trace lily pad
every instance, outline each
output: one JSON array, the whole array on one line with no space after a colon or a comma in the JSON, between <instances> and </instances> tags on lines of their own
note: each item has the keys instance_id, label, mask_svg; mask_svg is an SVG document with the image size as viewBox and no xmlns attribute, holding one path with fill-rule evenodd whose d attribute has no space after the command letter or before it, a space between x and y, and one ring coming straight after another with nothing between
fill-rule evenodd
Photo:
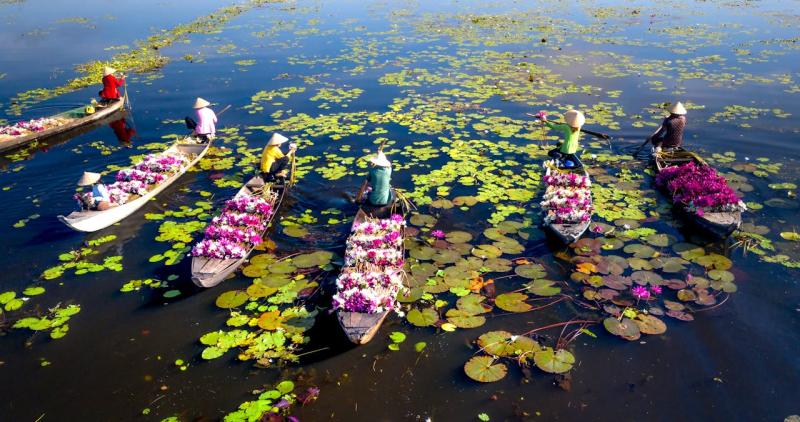
<instances>
[{"instance_id":1,"label":"lily pad","mask_svg":"<svg viewBox=\"0 0 800 422\"><path fill-rule=\"evenodd\" d=\"M415 308L408 312L406 317L409 322L414 325L419 327L430 326L437 322L439 319L438 313L432 308L427 308L420 310Z\"/></svg>"},{"instance_id":2,"label":"lily pad","mask_svg":"<svg viewBox=\"0 0 800 422\"><path fill-rule=\"evenodd\" d=\"M517 266L514 270L516 274L524 278L533 279L537 279L545 277L547 273L543 266L539 264L529 264L525 265L521 265Z\"/></svg>"},{"instance_id":3,"label":"lily pad","mask_svg":"<svg viewBox=\"0 0 800 422\"><path fill-rule=\"evenodd\" d=\"M423 214L414 214L409 220L412 225L419 226L423 226L432 227L436 224L437 220L434 216Z\"/></svg>"},{"instance_id":4,"label":"lily pad","mask_svg":"<svg viewBox=\"0 0 800 422\"><path fill-rule=\"evenodd\" d=\"M476 246L472 251L472 255L485 259L496 258L502 255L502 251L498 247L491 245L484 244Z\"/></svg>"},{"instance_id":5,"label":"lily pad","mask_svg":"<svg viewBox=\"0 0 800 422\"><path fill-rule=\"evenodd\" d=\"M534 361L537 367L545 372L559 374L567 372L572 368L575 362L574 356L568 351L564 349L555 350L549 347L548 347L534 353Z\"/></svg>"},{"instance_id":6,"label":"lily pad","mask_svg":"<svg viewBox=\"0 0 800 422\"><path fill-rule=\"evenodd\" d=\"M233 290L222 293L216 300L216 306L224 309L228 309L235 308L247 302L250 296L244 291L240 290Z\"/></svg>"},{"instance_id":7,"label":"lily pad","mask_svg":"<svg viewBox=\"0 0 800 422\"><path fill-rule=\"evenodd\" d=\"M470 233L463 231L453 231L446 234L446 240L451 243L466 243L470 241L474 237Z\"/></svg>"},{"instance_id":8,"label":"lily pad","mask_svg":"<svg viewBox=\"0 0 800 422\"><path fill-rule=\"evenodd\" d=\"M288 236L292 237L299 238L307 236L309 232L305 227L297 225L290 225L283 228L283 233Z\"/></svg>"},{"instance_id":9,"label":"lily pad","mask_svg":"<svg viewBox=\"0 0 800 422\"><path fill-rule=\"evenodd\" d=\"M638 340L640 337L640 330L638 325L632 320L628 318L623 318L620 320L614 317L609 317L604 320L603 324L607 331L617 336L630 341Z\"/></svg>"},{"instance_id":10,"label":"lily pad","mask_svg":"<svg viewBox=\"0 0 800 422\"><path fill-rule=\"evenodd\" d=\"M515 357L532 353L538 352L541 348L535 340L525 336L516 336L506 331L491 331L481 335L477 341L478 346L487 353L495 356L504 357Z\"/></svg>"},{"instance_id":11,"label":"lily pad","mask_svg":"<svg viewBox=\"0 0 800 422\"><path fill-rule=\"evenodd\" d=\"M484 296L476 294L469 294L469 295L459 298L456 304L458 309L472 315L476 315L488 312L492 310L492 307L484 303L486 298Z\"/></svg>"},{"instance_id":12,"label":"lily pad","mask_svg":"<svg viewBox=\"0 0 800 422\"><path fill-rule=\"evenodd\" d=\"M522 293L517 292L513 293L507 293L498 295L495 300L496 307L511 312L525 312L531 310L532 306L524 301L528 299L528 296Z\"/></svg>"},{"instance_id":13,"label":"lily pad","mask_svg":"<svg viewBox=\"0 0 800 422\"><path fill-rule=\"evenodd\" d=\"M640 332L644 334L655 335L663 334L667 328L665 323L656 317L652 315L644 314L639 314L633 321L638 325Z\"/></svg>"},{"instance_id":14,"label":"lily pad","mask_svg":"<svg viewBox=\"0 0 800 422\"><path fill-rule=\"evenodd\" d=\"M449 309L446 313L446 317L449 322L460 328L475 328L484 325L486 321L485 317L481 315L474 315L459 309Z\"/></svg>"},{"instance_id":15,"label":"lily pad","mask_svg":"<svg viewBox=\"0 0 800 422\"><path fill-rule=\"evenodd\" d=\"M542 296L547 297L556 295L561 292L561 288L557 286L555 281L548 280L544 279L537 279L525 285L528 291L538 296Z\"/></svg>"},{"instance_id":16,"label":"lily pad","mask_svg":"<svg viewBox=\"0 0 800 422\"><path fill-rule=\"evenodd\" d=\"M489 356L475 356L468 360L464 366L464 370L467 376L476 381L483 382L495 382L505 377L507 373L507 368L505 364L501 363L497 363L495 359Z\"/></svg>"}]
</instances>

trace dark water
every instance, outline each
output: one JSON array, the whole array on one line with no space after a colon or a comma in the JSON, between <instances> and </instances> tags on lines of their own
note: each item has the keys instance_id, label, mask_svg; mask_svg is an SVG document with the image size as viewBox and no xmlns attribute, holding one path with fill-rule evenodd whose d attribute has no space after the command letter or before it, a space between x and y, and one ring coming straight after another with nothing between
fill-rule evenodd
<instances>
[{"instance_id":1,"label":"dark water","mask_svg":"<svg viewBox=\"0 0 800 422\"><path fill-rule=\"evenodd\" d=\"M214 186L209 171L191 172L122 223L90 236L72 232L54 218L72 208L74 182L82 172L127 165L142 145L184 131L180 122L197 95L233 108L220 120L223 127L238 128L252 149L262 148L269 134L248 127L273 124L276 109L315 116L346 111L384 112L394 99L412 95L402 88L377 82L384 74L417 67L454 78L451 85L410 87L422 96L459 85L457 73L479 74L500 66L500 59L482 59L462 66L455 63L493 51L527 54L568 82L603 88L602 94L566 93L551 100L543 96L504 101L497 94L481 105L518 120L542 107L525 105L526 101L567 105L616 103L624 109L617 131L598 124L592 128L614 134L613 153L632 152L651 129L631 125L644 107L679 97L706 107L690 111L687 141L705 154L735 152L737 164L764 157L783 166L780 173L747 178L753 189L744 199L759 203L781 196L791 208L766 207L747 213L744 221L767 226L781 253L800 260L798 247L779 238L778 233L798 228L797 200L767 184L798 181L800 84L797 2L694 2L671 6L608 2L594 16L571 3L555 2L532 5L516 2L371 3L349 2L299 2L258 7L229 22L220 33L197 35L162 52L173 59L154 80L137 74L130 83L133 110L126 118L138 130L130 148L119 142L107 125L51 145L32 149L22 161L4 157L0 174L1 202L0 291L17 290L39 282L48 292L25 305L25 312L43 311L59 303L79 303L83 310L71 319L69 335L56 341L27 330L7 330L0 340L0 420L156 420L177 414L183 420L216 420L253 396L249 392L276 380L302 374L322 389L319 401L298 411L302 420L473 420L484 411L494 420L778 420L800 412L800 295L796 270L735 250L730 253L739 290L724 305L698 314L692 323L669 321L668 333L628 344L595 328L598 338L581 337L573 347L577 360L569 393L553 386L553 378L538 371L528 381L516 367L499 383L481 385L466 378L461 366L475 351L473 340L493 328L519 332L571 317L562 307L521 315L494 315L483 328L448 333L415 327L391 317L373 343L356 348L349 346L332 317L322 315L311 332L312 342L302 364L279 369L258 369L229 357L206 362L199 358L201 334L223 327L228 316L213 305L222 288L201 292L190 285L188 259L171 268L147 259L170 246L153 240L160 224L142 216L196 203L201 190L211 191L219 201L236 191ZM60 85L73 75L73 65L113 55L106 47L124 45L216 10L219 2L49 2L32 0L16 4L0 4L0 102L4 111L16 93L30 89ZM332 208L354 211L342 198L362 180L353 174L332 181L313 171L301 180L284 212L286 216ZM100 247L101 255L123 255L124 270L40 281L42 271L58 263L58 255L108 233L118 238ZM375 136L307 137L296 129L305 156L361 157ZM422 23L436 19L444 30L467 14L511 16L525 22L478 28L475 39L458 41L468 30L440 33ZM331 229L321 223L311 228L328 236L317 245L275 233L280 253L341 245L347 230L342 224ZM159 291L119 292L127 280L173 275L183 295L166 303ZM243 108L257 91L304 85L307 90L253 115ZM323 86L364 89L365 93L344 107L321 108L309 98ZM99 88L93 87L52 99L25 111L25 118L46 115L90 98ZM713 114L732 104L765 109L743 129L740 111L732 122L706 122ZM441 147L436 134L416 133L401 125L387 123L388 137L402 147L425 139ZM449 227L481 232L488 214L442 213ZM601 64L621 62L603 51L628 56L638 65L619 78L590 71ZM409 345L422 340L429 345L421 357L409 347L390 353L384 333L405 331ZM396 173L395 184L413 191L412 175L444 164L442 157ZM551 262L555 247L531 241L525 255ZM530 40L496 45L476 44L475 40L511 38L523 34ZM677 61L715 55L725 60L687 66ZM475 136L522 145L529 141L518 137L500 138L490 133ZM652 62L671 63L649 77L641 66ZM542 31L549 17L568 20L553 31ZM711 76L681 81L680 76L699 68ZM240 275L225 286L246 287L250 280ZM192 362L184 373L172 363L179 358ZM33 214L40 214L20 229L11 226ZM75 16L88 18L88 23L57 22ZM308 86L298 76L315 76L320 82ZM649 80L663 81L664 91L652 90ZM198 64L180 59L187 53L203 59ZM590 42L602 36L616 36L615 42ZM775 116L775 107L791 114L787 119ZM748 57L764 57L763 62L743 63ZM497 287L505 291L515 288L510 281ZM668 51L670 43L689 52ZM736 49L750 49L750 55L736 55ZM95 145L113 149L104 156ZM234 64L252 58L253 66ZM606 95L621 89L619 99ZM604 143L591 151L607 151Z\"/></svg>"}]
</instances>

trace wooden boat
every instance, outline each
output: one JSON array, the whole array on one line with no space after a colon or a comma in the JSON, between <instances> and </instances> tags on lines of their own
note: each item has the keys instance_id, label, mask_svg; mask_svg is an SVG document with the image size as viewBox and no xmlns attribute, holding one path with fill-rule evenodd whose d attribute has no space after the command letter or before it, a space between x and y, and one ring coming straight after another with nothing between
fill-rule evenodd
<instances>
[{"instance_id":1,"label":"wooden boat","mask_svg":"<svg viewBox=\"0 0 800 422\"><path fill-rule=\"evenodd\" d=\"M213 141L199 143L193 142L193 138L187 137L177 142L168 148L164 153L178 153L193 157L187 165L151 190L144 195L118 206L113 207L103 211L92 210L78 211L73 212L66 216L58 215L59 220L74 230L85 232L93 232L107 227L120 221L136 211L183 175L186 171L197 163L207 152Z\"/></svg>"},{"instance_id":2,"label":"wooden boat","mask_svg":"<svg viewBox=\"0 0 800 422\"><path fill-rule=\"evenodd\" d=\"M350 341L355 344L365 344L372 340L385 319L388 315L389 311L374 314L337 310L337 319L345 334ZM360 208L354 219L353 225L363 222L370 216L364 209ZM382 218L386 218L394 211L385 207L379 209L386 213L375 217ZM383 271L385 267L370 266L373 271ZM402 273L404 278L406 277L405 273ZM404 246L400 246L404 250Z\"/></svg>"},{"instance_id":3,"label":"wooden boat","mask_svg":"<svg viewBox=\"0 0 800 422\"><path fill-rule=\"evenodd\" d=\"M193 257L191 266L192 280L198 287L213 287L217 285L232 273L247 260L254 247L250 247L245 256L239 259L218 259L203 257ZM235 197L246 195L269 195L266 200L271 203L273 211L261 234L262 238L270 226L272 221L277 215L280 207L287 193L291 188L291 182L279 185L267 185L259 175L250 179L238 192Z\"/></svg>"},{"instance_id":4,"label":"wooden boat","mask_svg":"<svg viewBox=\"0 0 800 422\"><path fill-rule=\"evenodd\" d=\"M682 216L695 225L710 234L722 239L728 238L732 233L740 227L742 220L741 211L729 212L706 212L701 216L696 213L688 211L683 204L677 203L673 203L674 206ZM701 165L707 165L703 159L693 152L682 148L670 151L663 151L654 156L653 163L657 173L668 167L686 164L690 162L694 162ZM663 190L669 196L670 192Z\"/></svg>"},{"instance_id":5,"label":"wooden boat","mask_svg":"<svg viewBox=\"0 0 800 422\"><path fill-rule=\"evenodd\" d=\"M40 132L35 132L18 136L0 135L0 152L15 148L36 140L41 140L70 131L105 118L123 108L125 100L124 97L107 105L100 104L94 105L96 112L87 115L84 107L76 108L50 117L59 120L60 124Z\"/></svg>"},{"instance_id":6,"label":"wooden boat","mask_svg":"<svg viewBox=\"0 0 800 422\"><path fill-rule=\"evenodd\" d=\"M591 219L585 222L569 224L543 223L544 228L561 242L568 245L578 240L584 234L591 224ZM589 175L582 163L578 167L566 169L567 168L558 168L555 160L550 160L545 163L545 175L549 175L554 172L573 173L588 177Z\"/></svg>"}]
</instances>

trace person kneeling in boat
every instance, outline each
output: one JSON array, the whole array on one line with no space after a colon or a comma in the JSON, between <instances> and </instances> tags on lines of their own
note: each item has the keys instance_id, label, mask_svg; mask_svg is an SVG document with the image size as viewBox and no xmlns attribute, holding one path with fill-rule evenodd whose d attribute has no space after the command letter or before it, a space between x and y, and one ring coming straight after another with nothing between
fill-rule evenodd
<instances>
[{"instance_id":1,"label":"person kneeling in boat","mask_svg":"<svg viewBox=\"0 0 800 422\"><path fill-rule=\"evenodd\" d=\"M685 116L687 111L681 102L677 102L668 109L670 115L666 117L658 128L648 139L653 145L653 152L657 153L663 150L669 151L681 148L683 139L683 131L686 124L686 120Z\"/></svg>"},{"instance_id":2,"label":"person kneeling in boat","mask_svg":"<svg viewBox=\"0 0 800 422\"><path fill-rule=\"evenodd\" d=\"M124 85L125 83L124 75L120 75L118 80L114 75L116 69L106 66L103 71L103 75L102 79L103 89L98 93L101 98L101 103L106 104L119 100L121 96L118 88Z\"/></svg>"},{"instance_id":3,"label":"person kneeling in boat","mask_svg":"<svg viewBox=\"0 0 800 422\"><path fill-rule=\"evenodd\" d=\"M542 122L550 128L562 131L563 138L559 143L558 147L548 152L549 156L561 161L561 166L567 168L578 167L580 162L576 155L579 148L579 142L581 134L581 128L585 122L585 117L582 112L570 108L564 115L565 123L561 124L548 121L547 116L543 111L538 115Z\"/></svg>"},{"instance_id":4,"label":"person kneeling in boat","mask_svg":"<svg viewBox=\"0 0 800 422\"><path fill-rule=\"evenodd\" d=\"M91 197L87 194L82 195L78 193L78 199L82 210L92 210L103 211L112 207L111 198L107 187L103 184L99 183L101 176L99 173L85 172L78 182L78 186L92 186Z\"/></svg>"},{"instance_id":5,"label":"person kneeling in boat","mask_svg":"<svg viewBox=\"0 0 800 422\"><path fill-rule=\"evenodd\" d=\"M279 147L289 139L278 133L274 133L265 147L262 153L260 168L262 178L266 183L280 179L284 179L288 176L290 159L295 154L297 146L293 143L290 144L288 153L284 154Z\"/></svg>"},{"instance_id":6,"label":"person kneeling in boat","mask_svg":"<svg viewBox=\"0 0 800 422\"><path fill-rule=\"evenodd\" d=\"M373 165L368 174L367 181L366 181L371 189L367 197L367 204L374 206L383 206L387 205L392 201L391 182L391 175L392 171L390 162L383 152L379 151L375 156L370 158L370 161Z\"/></svg>"},{"instance_id":7,"label":"person kneeling in boat","mask_svg":"<svg viewBox=\"0 0 800 422\"><path fill-rule=\"evenodd\" d=\"M215 125L217 122L217 117L213 110L208 107L212 104L206 100L198 97L193 107L196 111L197 121L196 121L189 117L185 118L186 127L192 130L192 136L207 142L215 138Z\"/></svg>"}]
</instances>

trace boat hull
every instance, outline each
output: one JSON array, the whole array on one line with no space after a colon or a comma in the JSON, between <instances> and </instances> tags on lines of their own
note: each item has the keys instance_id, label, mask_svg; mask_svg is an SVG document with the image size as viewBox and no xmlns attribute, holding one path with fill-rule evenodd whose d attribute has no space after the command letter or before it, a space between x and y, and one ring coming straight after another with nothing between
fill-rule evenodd
<instances>
[{"instance_id":1,"label":"boat hull","mask_svg":"<svg viewBox=\"0 0 800 422\"><path fill-rule=\"evenodd\" d=\"M355 344L362 345L367 343L373 339L389 312L385 311L381 313L372 314L353 312L349 312L338 310L337 317L339 323L348 339Z\"/></svg>"}]
</instances>

